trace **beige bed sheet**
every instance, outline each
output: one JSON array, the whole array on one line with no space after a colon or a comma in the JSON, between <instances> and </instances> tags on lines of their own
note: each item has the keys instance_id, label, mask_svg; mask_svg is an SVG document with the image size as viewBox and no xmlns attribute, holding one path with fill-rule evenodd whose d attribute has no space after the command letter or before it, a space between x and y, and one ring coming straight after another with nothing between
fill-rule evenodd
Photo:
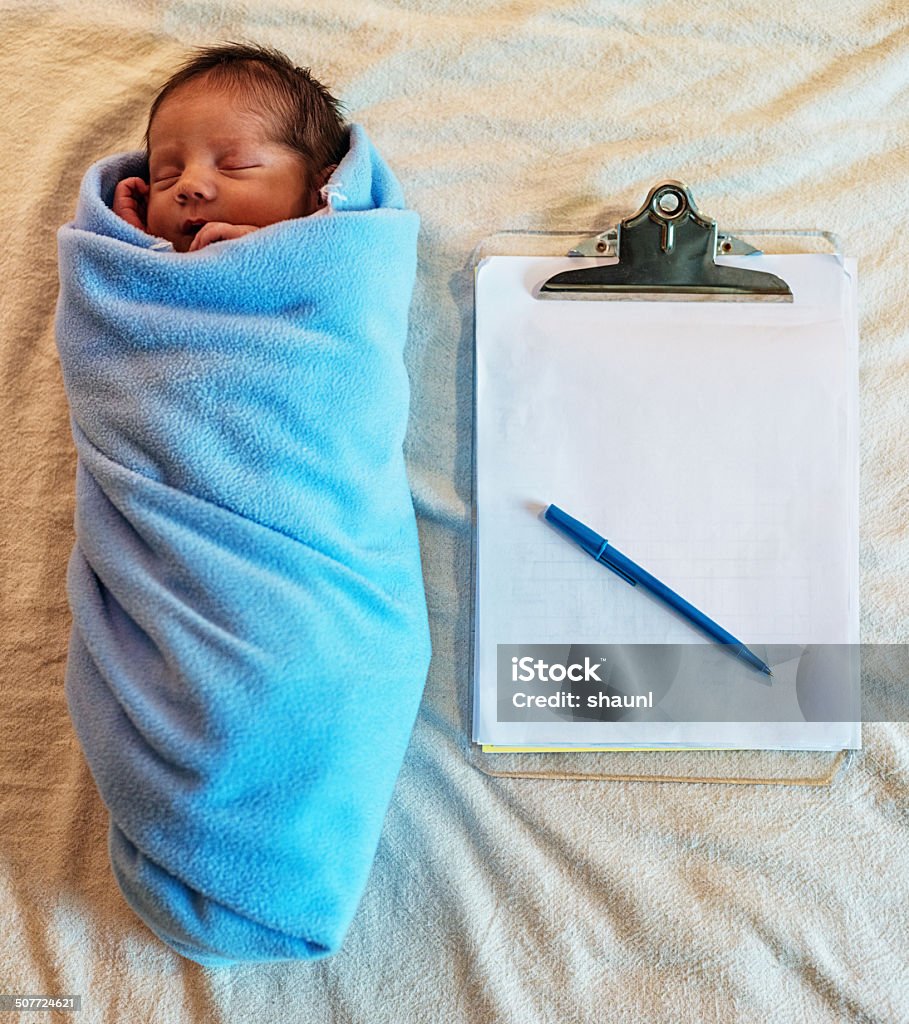
<instances>
[{"instance_id":1,"label":"beige bed sheet","mask_svg":"<svg viewBox=\"0 0 909 1024\"><path fill-rule=\"evenodd\" d=\"M831 228L859 263L861 352L861 604L863 641L906 643L909 585L908 282L904 229L909 213L909 8L895 0L796 3L416 0L242 2L194 0L45 3L0 4L2 268L2 695L0 715L0 993L81 994L83 1022L453 1022L692 1021L908 1021L909 734L905 723L866 725L864 747L822 787L550 781L492 777L479 770L468 743L472 284L468 256L478 240L502 228L567 229L608 226L638 205L654 182L669 176L689 182L702 209L726 226ZM180 958L151 935L119 896L107 862L105 814L70 726L62 686L70 621L63 583L73 536L74 453L53 336L57 226L71 217L80 176L96 157L138 145L151 92L191 45L238 38L279 46L332 85L398 173L423 223L408 361L414 391L407 453L420 526L435 653L424 701L366 894L341 954L328 961L207 970ZM655 755L645 770L672 774L672 755ZM728 759L692 772L730 774ZM796 758L784 771L810 775Z\"/></svg>"}]
</instances>

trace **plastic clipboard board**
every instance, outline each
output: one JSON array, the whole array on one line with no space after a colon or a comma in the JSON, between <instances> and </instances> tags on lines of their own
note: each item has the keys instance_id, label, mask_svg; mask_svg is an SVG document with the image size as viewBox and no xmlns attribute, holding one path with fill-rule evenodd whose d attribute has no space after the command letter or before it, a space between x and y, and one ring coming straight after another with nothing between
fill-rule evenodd
<instances>
[{"instance_id":1,"label":"plastic clipboard board","mask_svg":"<svg viewBox=\"0 0 909 1024\"><path fill-rule=\"evenodd\" d=\"M842 264L836 237L826 232L746 230L721 235L713 222L699 214L687 189L679 182L666 182L653 188L643 207L616 230L589 237L572 247L572 256L613 255L624 228L623 252L629 265L642 259L649 244L642 233L634 246L629 243L636 225L650 231L662 253L669 249L685 259L680 280L678 268L664 274L651 258L640 288L625 269L610 281L609 273L616 275L616 262L596 264L594 288L614 287L618 299L664 297L676 302L680 297L712 301L741 297L717 292L747 288L747 273L705 282L717 256L757 252L746 240L773 237L773 248L805 253L806 249L830 253ZM482 749L471 744L469 758L478 767L491 774L511 777L714 781L825 785L839 768L849 760L843 753L718 750L696 749L673 750L664 744L655 755L640 750L586 749L581 745L517 748L496 744ZM510 231L489 237L475 249L474 266L489 256L519 252L540 256L564 254L567 239L577 240L584 232L536 232ZM476 599L477 506L475 499L471 571L474 603ZM785 282L775 279L768 283L774 294L765 294L762 300L787 301ZM584 275L574 271L551 278L559 285L567 277ZM476 499L476 454L474 450L474 495ZM686 224L698 230L688 239ZM693 276L690 271L699 258L702 263ZM691 245L698 250L693 258Z\"/></svg>"}]
</instances>

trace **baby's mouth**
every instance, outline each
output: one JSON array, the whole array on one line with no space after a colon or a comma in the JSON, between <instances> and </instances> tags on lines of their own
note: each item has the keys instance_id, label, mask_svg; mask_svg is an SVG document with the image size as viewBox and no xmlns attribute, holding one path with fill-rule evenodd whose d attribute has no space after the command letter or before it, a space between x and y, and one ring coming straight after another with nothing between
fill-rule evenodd
<instances>
[{"instance_id":1,"label":"baby's mouth","mask_svg":"<svg viewBox=\"0 0 909 1024\"><path fill-rule=\"evenodd\" d=\"M182 232L187 235L194 237L207 222L203 219L196 219L192 220L185 220L182 226Z\"/></svg>"}]
</instances>

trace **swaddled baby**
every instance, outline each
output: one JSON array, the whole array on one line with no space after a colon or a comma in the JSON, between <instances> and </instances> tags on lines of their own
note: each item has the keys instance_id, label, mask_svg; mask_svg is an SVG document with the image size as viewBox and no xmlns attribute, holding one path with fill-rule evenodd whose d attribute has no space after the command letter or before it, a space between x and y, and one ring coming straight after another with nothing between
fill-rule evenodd
<instances>
[{"instance_id":1,"label":"swaddled baby","mask_svg":"<svg viewBox=\"0 0 909 1024\"><path fill-rule=\"evenodd\" d=\"M238 238L263 226L315 213L325 203L320 191L346 150L347 136L337 102L320 83L278 51L236 44L198 50L161 88L152 106L145 138L150 180L134 175L117 184L112 209L132 225L170 242L177 252L196 251L216 241Z\"/></svg>"},{"instance_id":2,"label":"swaddled baby","mask_svg":"<svg viewBox=\"0 0 909 1024\"><path fill-rule=\"evenodd\" d=\"M110 818L109 848L113 875L130 905L158 936L183 955L206 965L322 957L338 950L363 891L420 701L431 653L417 528L403 453L410 388L403 356L415 274L419 217L407 206L399 183L360 125L343 125L336 102L311 76L274 51L231 45L199 53L166 83L151 109L145 151L113 155L94 163L83 178L74 220L61 228L57 342L78 457L74 547L66 580L74 620L65 677L69 713Z\"/></svg>"}]
</instances>

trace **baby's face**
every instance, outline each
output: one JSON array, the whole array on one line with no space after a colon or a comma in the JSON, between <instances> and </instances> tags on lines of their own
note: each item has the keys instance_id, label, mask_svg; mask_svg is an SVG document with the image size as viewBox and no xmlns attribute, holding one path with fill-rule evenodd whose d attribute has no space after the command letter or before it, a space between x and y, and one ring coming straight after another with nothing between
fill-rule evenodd
<instances>
[{"instance_id":1,"label":"baby's face","mask_svg":"<svg viewBox=\"0 0 909 1024\"><path fill-rule=\"evenodd\" d=\"M150 189L147 208L147 232L169 240L180 253L188 250L201 225L212 221L261 227L287 219L309 215L319 207L311 171L303 155L274 140L274 128L267 118L239 108L235 98L222 90L191 82L179 88L160 105L151 125L149 136Z\"/></svg>"}]
</instances>

